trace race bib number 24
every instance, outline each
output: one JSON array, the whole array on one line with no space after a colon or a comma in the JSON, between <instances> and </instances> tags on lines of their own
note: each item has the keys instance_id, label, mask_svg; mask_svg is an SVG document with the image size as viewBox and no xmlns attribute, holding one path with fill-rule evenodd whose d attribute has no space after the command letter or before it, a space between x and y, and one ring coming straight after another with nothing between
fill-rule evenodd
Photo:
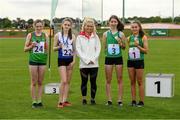
<instances>
[{"instance_id":1,"label":"race bib number 24","mask_svg":"<svg viewBox=\"0 0 180 120\"><path fill-rule=\"evenodd\" d=\"M33 53L44 53L45 50L44 49L45 42L39 42L41 43L36 43L36 45L33 49Z\"/></svg>"}]
</instances>

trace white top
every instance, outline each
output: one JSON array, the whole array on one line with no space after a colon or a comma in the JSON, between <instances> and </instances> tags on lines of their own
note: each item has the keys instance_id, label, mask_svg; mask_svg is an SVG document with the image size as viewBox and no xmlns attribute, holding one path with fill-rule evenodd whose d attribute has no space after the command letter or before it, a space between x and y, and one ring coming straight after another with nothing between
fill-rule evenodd
<instances>
[{"instance_id":1,"label":"white top","mask_svg":"<svg viewBox=\"0 0 180 120\"><path fill-rule=\"evenodd\" d=\"M90 38L91 39L89 39L82 35L78 35L76 41L76 49L77 55L80 59L80 63L79 67L82 68L88 68L99 67L98 60L98 58L100 54L101 46L99 38L96 34L92 34ZM95 64L89 64L89 63L91 61Z\"/></svg>"}]
</instances>

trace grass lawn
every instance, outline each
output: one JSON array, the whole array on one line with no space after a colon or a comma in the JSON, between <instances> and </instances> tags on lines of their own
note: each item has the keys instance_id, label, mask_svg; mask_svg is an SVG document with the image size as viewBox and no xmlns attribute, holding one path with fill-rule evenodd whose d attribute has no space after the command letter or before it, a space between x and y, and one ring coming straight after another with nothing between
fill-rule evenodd
<instances>
[{"instance_id":1,"label":"grass lawn","mask_svg":"<svg viewBox=\"0 0 180 120\"><path fill-rule=\"evenodd\" d=\"M147 118L145 119L156 118L173 118L177 119L180 118L180 62L180 40L150 40L149 45L150 51L145 57L145 75L148 73L175 73L175 96L171 98L161 98L145 97L145 107L141 108L133 107L129 106L131 101L130 88L130 82L128 78L127 70L126 66L127 54L127 50L123 52L124 60L124 69L123 78L124 86L123 107L119 108L116 103L117 99L117 82L114 73L112 83L112 89L113 105L110 107L105 105L106 101L105 88L104 58L104 53L102 49L99 61L100 65L97 81L98 88L96 98L97 105L93 106L89 104L85 106L82 105L81 102L80 86L81 82L78 65L79 63L78 58L74 68L69 99L73 105L72 107L68 107L61 109L57 109L56 107L58 99L58 95L43 95L44 108L40 109L32 109L31 107L30 84L30 80L28 68L28 53L24 53L23 50L25 39L0 39L0 106L0 119L9 119L13 118L20 119L36 119L40 118L45 119L59 119L57 118L66 119L131 119L131 118L136 119ZM59 82L60 80L57 67L57 53L52 52L52 62L51 73L47 69L44 84L55 82ZM90 95L89 88L88 88L88 99Z\"/></svg>"}]
</instances>

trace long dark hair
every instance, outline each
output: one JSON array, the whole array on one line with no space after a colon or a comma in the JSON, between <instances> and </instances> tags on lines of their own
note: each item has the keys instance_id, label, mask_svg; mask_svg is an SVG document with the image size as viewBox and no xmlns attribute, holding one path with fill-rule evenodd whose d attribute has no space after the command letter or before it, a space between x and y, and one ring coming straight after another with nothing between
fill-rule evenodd
<instances>
[{"instance_id":1,"label":"long dark hair","mask_svg":"<svg viewBox=\"0 0 180 120\"><path fill-rule=\"evenodd\" d=\"M117 30L122 32L124 29L124 25L123 24L116 15L112 15L109 19L109 23L111 20L112 19L116 19L118 21Z\"/></svg>"},{"instance_id":2,"label":"long dark hair","mask_svg":"<svg viewBox=\"0 0 180 120\"><path fill-rule=\"evenodd\" d=\"M139 30L139 36L142 38L145 34L144 30L143 30L140 22L139 21L135 21L131 24L137 24L138 25L140 29Z\"/></svg>"},{"instance_id":3,"label":"long dark hair","mask_svg":"<svg viewBox=\"0 0 180 120\"><path fill-rule=\"evenodd\" d=\"M62 22L63 25L65 21L71 22L70 23L71 25L71 27L73 23L71 19L69 18L64 18ZM71 41L72 37L72 29L70 28L68 32L68 37ZM62 28L61 26L62 32L62 36L64 36L63 26Z\"/></svg>"}]
</instances>

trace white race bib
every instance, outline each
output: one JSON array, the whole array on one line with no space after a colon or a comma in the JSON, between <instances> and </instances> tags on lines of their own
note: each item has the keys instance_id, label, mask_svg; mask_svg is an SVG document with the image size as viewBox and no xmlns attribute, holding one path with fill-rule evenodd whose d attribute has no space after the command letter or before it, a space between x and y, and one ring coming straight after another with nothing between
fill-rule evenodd
<instances>
[{"instance_id":1,"label":"white race bib","mask_svg":"<svg viewBox=\"0 0 180 120\"><path fill-rule=\"evenodd\" d=\"M44 44L45 46L45 42L39 42L41 43L36 43L36 45L33 49L33 53L44 53L45 51L44 46L45 48Z\"/></svg>"},{"instance_id":2,"label":"white race bib","mask_svg":"<svg viewBox=\"0 0 180 120\"><path fill-rule=\"evenodd\" d=\"M63 45L62 50L63 56L72 56L73 54L73 49L72 45Z\"/></svg>"},{"instance_id":3,"label":"white race bib","mask_svg":"<svg viewBox=\"0 0 180 120\"><path fill-rule=\"evenodd\" d=\"M136 47L131 47L133 48L129 48L129 55L130 59L139 59L140 57L140 50Z\"/></svg>"},{"instance_id":4,"label":"white race bib","mask_svg":"<svg viewBox=\"0 0 180 120\"><path fill-rule=\"evenodd\" d=\"M108 53L111 55L118 55L120 53L119 44L108 44Z\"/></svg>"}]
</instances>

